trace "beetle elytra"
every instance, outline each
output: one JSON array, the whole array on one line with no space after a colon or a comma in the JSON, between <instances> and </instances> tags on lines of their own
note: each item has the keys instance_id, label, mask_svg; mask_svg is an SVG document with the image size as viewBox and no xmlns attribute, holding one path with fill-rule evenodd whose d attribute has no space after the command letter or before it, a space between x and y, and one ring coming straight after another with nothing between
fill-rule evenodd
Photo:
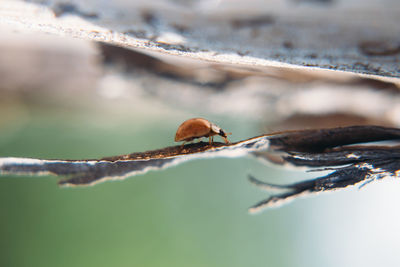
<instances>
[{"instance_id":1,"label":"beetle elytra","mask_svg":"<svg viewBox=\"0 0 400 267\"><path fill-rule=\"evenodd\" d=\"M175 136L175 142L184 141L183 146L187 142L191 141L197 138L208 137L210 146L213 142L213 136L218 135L222 137L226 144L230 143L228 139L227 140L227 135L229 135L232 133L225 133L221 128L205 119L201 118L192 118L184 122L179 126Z\"/></svg>"}]
</instances>

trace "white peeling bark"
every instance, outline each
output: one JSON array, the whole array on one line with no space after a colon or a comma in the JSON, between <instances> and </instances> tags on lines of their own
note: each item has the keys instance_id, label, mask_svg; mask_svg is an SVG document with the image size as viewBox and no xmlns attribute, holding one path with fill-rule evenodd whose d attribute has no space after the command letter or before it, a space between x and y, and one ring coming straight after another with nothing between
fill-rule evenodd
<instances>
[{"instance_id":1,"label":"white peeling bark","mask_svg":"<svg viewBox=\"0 0 400 267\"><path fill-rule=\"evenodd\" d=\"M264 1L205 1L133 1L112 1L68 1L31 2L1 1L0 6L0 25L7 25L22 31L37 31L114 44L126 47L219 63L263 67L272 67L296 69L305 67L314 71L319 69L336 70L388 78L400 78L400 29L399 25L400 9L400 2L395 0L308 1L303 0L281 1L276 0Z\"/></svg>"}]
</instances>

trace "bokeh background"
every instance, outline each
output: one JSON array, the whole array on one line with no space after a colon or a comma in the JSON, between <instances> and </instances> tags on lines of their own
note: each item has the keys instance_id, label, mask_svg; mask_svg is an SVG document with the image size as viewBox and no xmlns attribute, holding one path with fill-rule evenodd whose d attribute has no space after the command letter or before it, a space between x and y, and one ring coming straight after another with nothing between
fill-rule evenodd
<instances>
[{"instance_id":1,"label":"bokeh background","mask_svg":"<svg viewBox=\"0 0 400 267\"><path fill-rule=\"evenodd\" d=\"M0 183L0 266L301 266L399 266L400 226L400 182L393 180L371 183L359 190L355 188L298 200L284 206L255 215L248 214L247 208L269 195L247 182L248 174L270 182L283 184L316 177L319 173L273 166L249 157L191 161L169 169L85 188L59 188L55 176L34 177L1 175ZM234 64L217 64L173 56L123 48L112 49L97 42L30 31L29 27L9 23L16 8L12 5L0 4L0 157L17 157L73 159L96 158L149 150L175 145L173 138L179 124L190 117L205 117L233 134L230 141L237 141L272 131L356 124L377 124L398 127L400 123L399 82L395 72L377 77L358 76L353 73L335 72L321 73L319 69L301 70L288 68L243 68ZM210 8L219 1L200 1L202 5L187 1L160 1L167 4ZM307 6L333 8L336 1L305 1ZM65 21L87 18L89 10L59 18ZM397 53L384 56L383 61L391 64L399 58ZM288 5L299 6L304 1L292 1ZM21 2L27 11L34 4ZM119 9L125 1L118 1Z\"/></svg>"}]
</instances>

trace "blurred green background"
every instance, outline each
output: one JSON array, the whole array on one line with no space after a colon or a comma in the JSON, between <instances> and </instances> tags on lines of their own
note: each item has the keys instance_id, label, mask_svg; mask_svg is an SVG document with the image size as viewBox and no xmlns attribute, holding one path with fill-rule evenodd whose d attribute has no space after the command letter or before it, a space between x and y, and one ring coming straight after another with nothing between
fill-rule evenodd
<instances>
[{"instance_id":1,"label":"blurred green background","mask_svg":"<svg viewBox=\"0 0 400 267\"><path fill-rule=\"evenodd\" d=\"M0 266L230 266L257 265L269 262L281 266L290 266L293 258L280 255L280 251L289 246L291 238L286 230L279 230L279 226L291 219L288 212L291 208L281 212L272 211L258 216L250 216L245 209L266 195L247 184L246 177L247 173L275 173L270 171L266 172L263 165L250 159L212 159L189 162L178 167L131 178L124 181L110 182L87 188L58 188L56 177L2 177L0 181L1 239ZM93 158L147 150L173 145L174 132L181 121L174 119L171 113L163 118L155 116L121 116L113 120L113 114L73 111L72 107L36 106L27 105L19 108L20 117L4 126L1 135L0 156L52 158ZM236 135L248 135L255 130L254 126L228 120L219 124L237 133L231 138L238 139ZM23 125L18 125L18 120L23 121Z\"/></svg>"},{"instance_id":2,"label":"blurred green background","mask_svg":"<svg viewBox=\"0 0 400 267\"><path fill-rule=\"evenodd\" d=\"M394 208L400 187L392 182L366 186L363 190L350 190L299 200L284 206L255 215L248 214L246 208L268 196L247 182L247 173L272 182L285 183L316 176L297 171L283 170L264 165L252 158L216 159L192 161L176 167L130 178L123 181L109 182L86 188L58 188L56 177L2 176L0 180L0 266L377 266L395 266L399 261L395 255L400 241L398 228L400 217ZM0 133L0 156L77 159L94 158L147 150L173 145L173 137L178 124L192 114L164 107L147 115L144 109L129 113L109 109L99 110L90 106L78 108L67 102L53 106L50 101L41 105L31 99L2 105L2 118L10 118L3 121ZM232 141L260 134L259 126L253 121L219 117L208 118L233 133Z\"/></svg>"}]
</instances>

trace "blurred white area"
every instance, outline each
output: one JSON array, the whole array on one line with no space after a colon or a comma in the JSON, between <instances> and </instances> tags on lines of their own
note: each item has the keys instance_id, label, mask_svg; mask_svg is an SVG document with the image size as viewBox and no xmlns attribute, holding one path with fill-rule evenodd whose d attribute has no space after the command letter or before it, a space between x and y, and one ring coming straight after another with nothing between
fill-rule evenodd
<instances>
[{"instance_id":1,"label":"blurred white area","mask_svg":"<svg viewBox=\"0 0 400 267\"><path fill-rule=\"evenodd\" d=\"M95 47L90 43L80 40L68 38L62 38L45 34L35 33L21 34L16 31L12 31L8 28L0 27L0 65L1 90L45 90L56 91L60 93L67 91L71 91L84 93L89 88L94 88L101 73L101 69L98 63L98 55Z\"/></svg>"},{"instance_id":2,"label":"blurred white area","mask_svg":"<svg viewBox=\"0 0 400 267\"><path fill-rule=\"evenodd\" d=\"M291 94L288 94L279 99L276 107L279 114L290 116L296 114L333 114L337 113L342 114L351 114L363 117L367 117L377 121L386 121L391 124L399 126L397 118L400 118L399 108L400 104L400 94L395 92L386 92L366 86L349 86L326 84L316 84L306 88L302 88Z\"/></svg>"},{"instance_id":3,"label":"blurred white area","mask_svg":"<svg viewBox=\"0 0 400 267\"><path fill-rule=\"evenodd\" d=\"M400 184L398 180L388 179L371 183L358 190L357 187L327 194L322 194L306 200L298 200L295 204L297 208L302 209L297 214L298 218L290 231L295 237L296 257L298 261L298 266L341 266L345 267L356 266L383 266L394 267L400 265L397 249L400 245L400 232L398 228L400 221L400 214L397 210L400 202Z\"/></svg>"}]
</instances>

